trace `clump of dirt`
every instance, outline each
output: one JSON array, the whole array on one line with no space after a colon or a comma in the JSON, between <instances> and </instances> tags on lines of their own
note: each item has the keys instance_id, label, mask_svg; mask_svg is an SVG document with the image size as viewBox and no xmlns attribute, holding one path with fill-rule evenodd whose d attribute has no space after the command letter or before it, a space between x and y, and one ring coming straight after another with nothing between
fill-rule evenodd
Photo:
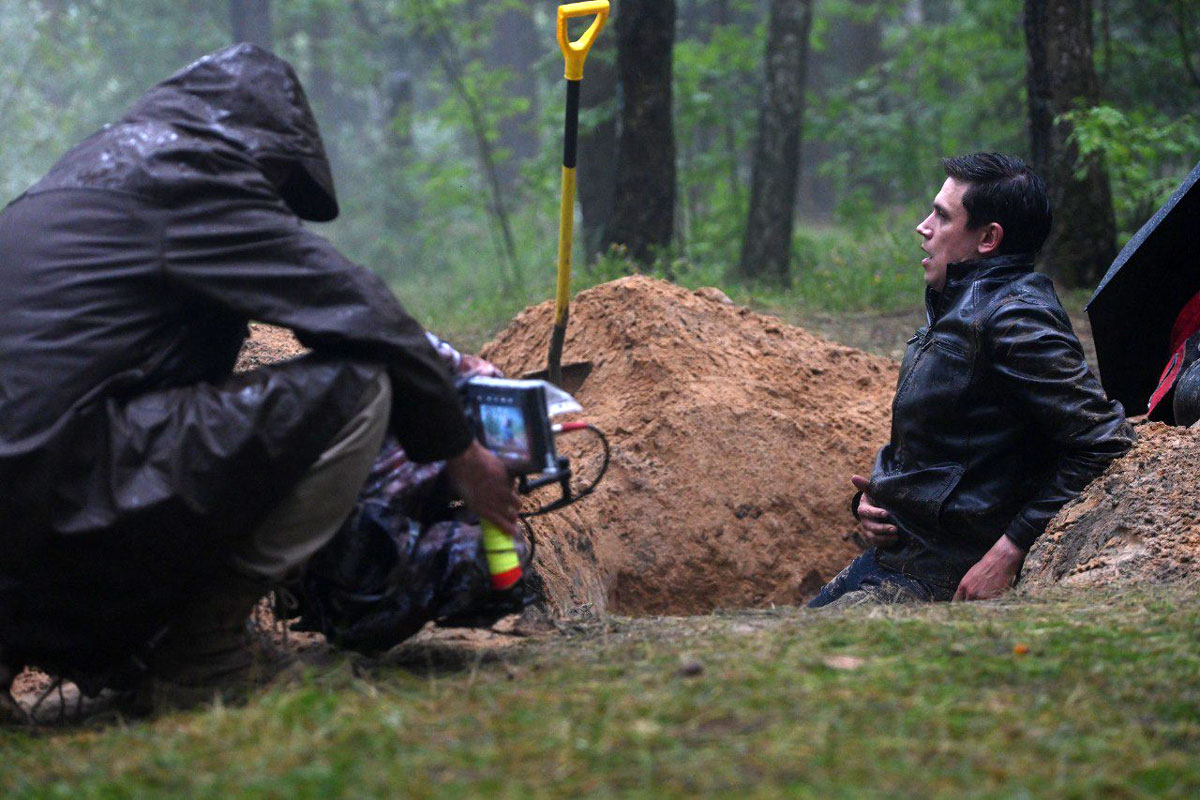
<instances>
[{"instance_id":1,"label":"clump of dirt","mask_svg":"<svg viewBox=\"0 0 1200 800\"><path fill-rule=\"evenodd\" d=\"M1187 429L1149 422L1138 427L1138 440L1128 453L1116 461L1077 498L1064 507L1030 551L1023 571L1022 584L1033 592L1060 584L1080 586L1163 583L1191 580L1200 576L1200 425Z\"/></svg>"},{"instance_id":2,"label":"clump of dirt","mask_svg":"<svg viewBox=\"0 0 1200 800\"><path fill-rule=\"evenodd\" d=\"M235 371L242 372L296 357L306 352L306 348L302 346L290 330L265 324L251 322L249 326L250 336L244 343L235 366Z\"/></svg>"},{"instance_id":3,"label":"clump of dirt","mask_svg":"<svg viewBox=\"0 0 1200 800\"><path fill-rule=\"evenodd\" d=\"M853 492L848 476L870 471L875 449L887 439L897 363L819 338L801 329L734 305L717 289L693 291L642 276L632 276L579 293L572 305L563 361L591 360L594 369L576 395L590 420L610 435L612 466L595 494L560 512L536 519L539 570L557 612L586 604L624 614L679 614L708 612L716 608L798 603L810 597L859 551L849 539L856 526L847 506ZM481 352L512 377L544 367L553 310L550 302L525 310ZM576 435L572 466L583 475L594 474L599 457L583 435Z\"/></svg>"}]
</instances>

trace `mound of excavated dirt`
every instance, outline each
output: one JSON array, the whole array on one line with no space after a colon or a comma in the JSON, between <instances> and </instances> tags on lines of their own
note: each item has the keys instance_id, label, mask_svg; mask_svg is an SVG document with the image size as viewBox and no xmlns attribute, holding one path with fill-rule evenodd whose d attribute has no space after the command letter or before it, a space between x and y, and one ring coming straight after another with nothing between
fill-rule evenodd
<instances>
[{"instance_id":1,"label":"mound of excavated dirt","mask_svg":"<svg viewBox=\"0 0 1200 800\"><path fill-rule=\"evenodd\" d=\"M1187 429L1151 423L1138 426L1138 441L1127 455L1116 461L1077 498L1063 508L1031 550L1023 570L1022 585L1035 591L1059 584L1082 586L1161 583L1191 580L1200 576L1200 425Z\"/></svg>"},{"instance_id":2,"label":"mound of excavated dirt","mask_svg":"<svg viewBox=\"0 0 1200 800\"><path fill-rule=\"evenodd\" d=\"M536 519L538 562L552 604L559 612L584 602L624 614L704 612L715 608L799 602L811 596L858 552L847 538L856 527L848 509L851 473L870 471L875 449L887 439L897 364L824 340L774 318L732 305L717 289L689 290L638 275L582 291L572 303L563 362L591 360L595 369L576 395L590 420L610 435L612 466L595 494L560 512ZM550 302L523 311L481 354L512 376L544 367L553 310ZM598 456L582 452L572 463L582 476L594 474ZM586 450L586 435L561 437Z\"/></svg>"}]
</instances>

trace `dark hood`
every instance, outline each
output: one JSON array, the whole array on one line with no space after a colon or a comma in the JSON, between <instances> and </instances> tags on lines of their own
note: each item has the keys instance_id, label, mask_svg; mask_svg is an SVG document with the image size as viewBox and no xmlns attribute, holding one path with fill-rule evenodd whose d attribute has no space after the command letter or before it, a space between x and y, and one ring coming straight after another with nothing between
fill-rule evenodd
<instances>
[{"instance_id":1,"label":"dark hood","mask_svg":"<svg viewBox=\"0 0 1200 800\"><path fill-rule=\"evenodd\" d=\"M243 43L206 55L152 88L135 103L121 124L166 123L196 135L219 137L245 152L277 190L284 201L300 218L316 221L334 220L339 211L331 172L318 127L299 79L288 62L255 45Z\"/></svg>"}]
</instances>

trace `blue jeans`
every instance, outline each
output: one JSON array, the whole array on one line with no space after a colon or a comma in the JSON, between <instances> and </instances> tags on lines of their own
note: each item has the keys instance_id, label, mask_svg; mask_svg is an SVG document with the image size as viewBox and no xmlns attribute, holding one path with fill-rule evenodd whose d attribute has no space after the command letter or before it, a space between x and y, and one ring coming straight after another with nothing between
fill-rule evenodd
<instances>
[{"instance_id":1,"label":"blue jeans","mask_svg":"<svg viewBox=\"0 0 1200 800\"><path fill-rule=\"evenodd\" d=\"M808 608L818 608L828 605L849 592L856 591L868 592L882 600L908 600L929 601L950 599L942 589L882 565L877 561L875 548L871 548L861 555L823 587L816 597L808 603Z\"/></svg>"}]
</instances>

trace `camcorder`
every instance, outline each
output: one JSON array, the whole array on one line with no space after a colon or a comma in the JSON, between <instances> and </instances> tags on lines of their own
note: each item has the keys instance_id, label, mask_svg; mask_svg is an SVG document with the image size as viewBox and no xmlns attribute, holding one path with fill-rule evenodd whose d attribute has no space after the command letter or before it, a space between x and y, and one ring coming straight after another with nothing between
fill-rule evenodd
<instances>
[{"instance_id":1,"label":"camcorder","mask_svg":"<svg viewBox=\"0 0 1200 800\"><path fill-rule=\"evenodd\" d=\"M607 440L599 430L584 422L554 424L551 419L560 414L583 410L581 406L567 393L547 381L476 377L466 383L467 406L478 440L499 458L518 480L518 489L523 495L557 482L561 494L559 498L533 511L521 515L526 518L562 508L592 491L607 468L609 453ZM518 610L539 598L525 584L523 566L513 538L491 523L482 521L483 541L492 587L499 602ZM555 437L561 433L587 429L597 436L604 447L604 459L596 479L589 486L573 494L570 483L572 475L569 460L556 452ZM531 535L528 562L533 558Z\"/></svg>"},{"instance_id":2,"label":"camcorder","mask_svg":"<svg viewBox=\"0 0 1200 800\"><path fill-rule=\"evenodd\" d=\"M521 493L552 483L570 479L569 462L556 454L549 393L554 393L555 413L581 409L570 396L545 381L475 377L466 383L469 411L478 440L499 458L518 479ZM574 408L562 408L569 404Z\"/></svg>"}]
</instances>

